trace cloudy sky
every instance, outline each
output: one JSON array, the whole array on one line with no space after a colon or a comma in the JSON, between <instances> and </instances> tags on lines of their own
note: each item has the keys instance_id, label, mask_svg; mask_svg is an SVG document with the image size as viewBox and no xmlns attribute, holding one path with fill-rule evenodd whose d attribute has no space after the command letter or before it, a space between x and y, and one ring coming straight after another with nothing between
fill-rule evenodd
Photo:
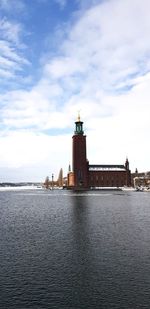
<instances>
[{"instance_id":1,"label":"cloudy sky","mask_svg":"<svg viewBox=\"0 0 150 309\"><path fill-rule=\"evenodd\" d=\"M87 158L91 164L122 164L128 156L132 173L137 167L140 172L150 170L150 145L149 141L150 125L150 0L26 0L0 0L0 181L43 181L47 175L51 177L53 172L56 179L61 167L67 174L68 166L72 161L72 137L74 130L74 124L79 110L84 124L84 130L87 137Z\"/></svg>"}]
</instances>

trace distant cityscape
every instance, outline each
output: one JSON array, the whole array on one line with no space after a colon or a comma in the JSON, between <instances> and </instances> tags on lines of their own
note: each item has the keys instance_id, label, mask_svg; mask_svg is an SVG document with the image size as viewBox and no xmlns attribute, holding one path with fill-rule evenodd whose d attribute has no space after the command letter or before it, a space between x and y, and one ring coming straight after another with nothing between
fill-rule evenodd
<instances>
[{"instance_id":1,"label":"distant cityscape","mask_svg":"<svg viewBox=\"0 0 150 309\"><path fill-rule=\"evenodd\" d=\"M144 172L138 172L137 167L135 172L131 173L129 166L129 162L127 157L124 165L117 164L117 165L112 164L112 165L105 164L105 165L98 164L90 165L86 153L86 135L84 135L83 127L83 123L80 119L80 115L79 114L76 122L75 120L75 129L74 134L72 137L72 169L69 163L68 173L64 178L63 174L63 170L61 167L57 179L54 178L54 174L47 176L43 182L1 182L0 187L18 187L41 188L51 189L55 188L70 189L92 189L113 188L132 187L137 188L142 187L150 189L150 171Z\"/></svg>"},{"instance_id":2,"label":"distant cityscape","mask_svg":"<svg viewBox=\"0 0 150 309\"><path fill-rule=\"evenodd\" d=\"M42 182L2 182L0 183L0 187L16 187L31 186L40 187L42 186L44 188L66 188L67 186L67 176L65 177L63 177L63 170L62 167L59 173L59 176L57 180L51 179L47 176L45 180ZM131 186L136 187L141 186L146 187L150 187L150 171L146 172L140 172L140 173L137 171L133 173L131 173Z\"/></svg>"}]
</instances>

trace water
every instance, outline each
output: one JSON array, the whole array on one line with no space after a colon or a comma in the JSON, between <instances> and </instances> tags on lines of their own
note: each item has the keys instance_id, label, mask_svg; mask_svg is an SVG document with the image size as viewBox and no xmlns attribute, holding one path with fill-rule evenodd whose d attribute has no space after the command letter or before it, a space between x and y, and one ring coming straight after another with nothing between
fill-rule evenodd
<instances>
[{"instance_id":1,"label":"water","mask_svg":"<svg viewBox=\"0 0 150 309\"><path fill-rule=\"evenodd\" d=\"M142 192L92 192L76 194L66 191L27 191L0 192L0 309L25 309L29 308L36 309L101 309L114 308L119 309L150 308L150 193Z\"/></svg>"}]
</instances>

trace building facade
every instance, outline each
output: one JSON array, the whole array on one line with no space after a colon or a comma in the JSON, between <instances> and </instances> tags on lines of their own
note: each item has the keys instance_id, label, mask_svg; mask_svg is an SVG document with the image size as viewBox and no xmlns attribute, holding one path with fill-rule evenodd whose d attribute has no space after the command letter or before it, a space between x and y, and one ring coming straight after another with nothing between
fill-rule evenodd
<instances>
[{"instance_id":1,"label":"building facade","mask_svg":"<svg viewBox=\"0 0 150 309\"><path fill-rule=\"evenodd\" d=\"M69 171L68 176L68 188L79 189L90 189L108 187L116 187L131 186L131 173L129 167L129 162L127 158L124 165L101 165L97 164L93 165L90 165L87 159L86 148L86 135L84 135L83 127L83 123L80 119L79 115L75 125L75 129L74 134L72 138L72 171Z\"/></svg>"}]
</instances>

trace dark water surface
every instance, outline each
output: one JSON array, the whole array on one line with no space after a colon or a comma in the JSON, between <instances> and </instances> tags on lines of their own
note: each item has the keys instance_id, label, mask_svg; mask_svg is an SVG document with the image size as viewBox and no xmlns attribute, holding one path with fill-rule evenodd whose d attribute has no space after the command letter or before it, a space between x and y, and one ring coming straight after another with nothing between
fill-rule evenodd
<instances>
[{"instance_id":1,"label":"dark water surface","mask_svg":"<svg viewBox=\"0 0 150 309\"><path fill-rule=\"evenodd\" d=\"M76 194L66 191L54 191L24 191L0 192L0 308L5 309L11 308L20 309L30 308L35 309L75 309L116 308L121 309L150 308L150 193L136 192L96 192Z\"/></svg>"}]
</instances>

